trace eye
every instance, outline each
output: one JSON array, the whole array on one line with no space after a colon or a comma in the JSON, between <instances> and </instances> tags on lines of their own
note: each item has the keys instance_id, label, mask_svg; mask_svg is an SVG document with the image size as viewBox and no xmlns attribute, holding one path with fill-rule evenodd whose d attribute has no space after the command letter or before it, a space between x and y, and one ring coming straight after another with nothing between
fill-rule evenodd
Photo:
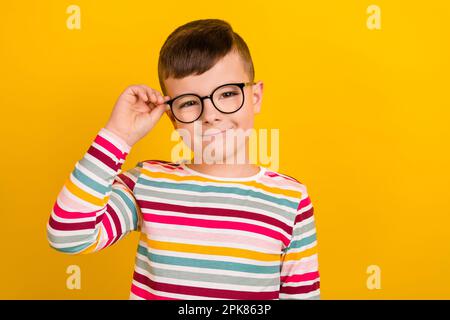
<instances>
[{"instance_id":1,"label":"eye","mask_svg":"<svg viewBox=\"0 0 450 320\"><path fill-rule=\"evenodd\" d=\"M179 108L189 107L194 105L198 102L197 101L191 100L189 101L188 101L182 104Z\"/></svg>"},{"instance_id":2,"label":"eye","mask_svg":"<svg viewBox=\"0 0 450 320\"><path fill-rule=\"evenodd\" d=\"M222 93L222 97L227 98L227 97L231 97L236 95L238 94L234 91L230 91Z\"/></svg>"}]
</instances>

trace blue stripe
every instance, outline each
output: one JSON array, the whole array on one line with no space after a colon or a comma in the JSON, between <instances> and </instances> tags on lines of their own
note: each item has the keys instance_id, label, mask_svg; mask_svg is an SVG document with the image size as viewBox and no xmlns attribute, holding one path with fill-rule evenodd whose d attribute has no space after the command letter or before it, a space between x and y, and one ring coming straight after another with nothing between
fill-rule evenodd
<instances>
[{"instance_id":1,"label":"blue stripe","mask_svg":"<svg viewBox=\"0 0 450 320\"><path fill-rule=\"evenodd\" d=\"M215 261L207 260L176 257L160 255L148 252L148 249L140 245L139 244L138 249L139 253L148 257L150 261L151 261L163 264L184 266L191 267L214 269L256 273L267 274L280 273L280 265L278 264L271 266L262 266L240 263L221 261Z\"/></svg>"},{"instance_id":2,"label":"blue stripe","mask_svg":"<svg viewBox=\"0 0 450 320\"><path fill-rule=\"evenodd\" d=\"M299 248L306 245L313 243L316 239L316 233L313 234L313 235L306 237L300 240L293 241L291 244L290 248Z\"/></svg>"},{"instance_id":3,"label":"blue stripe","mask_svg":"<svg viewBox=\"0 0 450 320\"><path fill-rule=\"evenodd\" d=\"M89 242L84 244L72 247L64 248L58 248L52 247L58 251L66 253L78 253L89 246L93 244L95 242Z\"/></svg>"},{"instance_id":4,"label":"blue stripe","mask_svg":"<svg viewBox=\"0 0 450 320\"><path fill-rule=\"evenodd\" d=\"M200 192L213 192L227 194L236 194L246 196L250 195L255 198L257 198L289 207L296 210L298 206L298 202L291 201L283 198L267 195L263 193L252 190L241 189L235 187L203 186L186 183L176 182L174 183L158 181L154 181L142 178L142 175L138 182L144 185L156 187L161 188L173 189L186 190Z\"/></svg>"},{"instance_id":5,"label":"blue stripe","mask_svg":"<svg viewBox=\"0 0 450 320\"><path fill-rule=\"evenodd\" d=\"M112 188L110 187L106 187L93 180L89 177L76 168L75 168L72 173L75 178L85 185L86 185L92 189L104 195Z\"/></svg>"},{"instance_id":6,"label":"blue stripe","mask_svg":"<svg viewBox=\"0 0 450 320\"><path fill-rule=\"evenodd\" d=\"M115 189L114 192L120 196L130 210L132 214L133 224L133 230L136 230L137 228L137 212L136 208L134 204L125 193L121 190L119 190ZM128 221L128 217L127 216L123 217Z\"/></svg>"}]
</instances>

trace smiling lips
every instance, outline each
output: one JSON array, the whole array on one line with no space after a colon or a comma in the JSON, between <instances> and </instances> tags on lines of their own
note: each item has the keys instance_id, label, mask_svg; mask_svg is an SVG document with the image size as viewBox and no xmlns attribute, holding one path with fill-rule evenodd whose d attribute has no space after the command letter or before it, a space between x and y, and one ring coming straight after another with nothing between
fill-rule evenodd
<instances>
[{"instance_id":1,"label":"smiling lips","mask_svg":"<svg viewBox=\"0 0 450 320\"><path fill-rule=\"evenodd\" d=\"M231 130L229 129L219 130L209 129L205 131L209 133L206 134L201 135L203 136L212 136L224 133L228 130Z\"/></svg>"}]
</instances>

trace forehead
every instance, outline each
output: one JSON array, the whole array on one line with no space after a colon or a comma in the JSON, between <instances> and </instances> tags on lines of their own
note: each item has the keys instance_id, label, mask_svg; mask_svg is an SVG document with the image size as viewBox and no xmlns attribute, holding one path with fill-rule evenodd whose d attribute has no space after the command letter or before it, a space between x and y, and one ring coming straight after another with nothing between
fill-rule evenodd
<instances>
[{"instance_id":1,"label":"forehead","mask_svg":"<svg viewBox=\"0 0 450 320\"><path fill-rule=\"evenodd\" d=\"M164 81L168 95L172 98L185 93L195 93L201 95L208 95L217 87L225 83L238 82L243 82L248 81L243 61L239 54L234 51L232 51L221 59L210 69L200 75L192 75L179 79L169 78Z\"/></svg>"}]
</instances>

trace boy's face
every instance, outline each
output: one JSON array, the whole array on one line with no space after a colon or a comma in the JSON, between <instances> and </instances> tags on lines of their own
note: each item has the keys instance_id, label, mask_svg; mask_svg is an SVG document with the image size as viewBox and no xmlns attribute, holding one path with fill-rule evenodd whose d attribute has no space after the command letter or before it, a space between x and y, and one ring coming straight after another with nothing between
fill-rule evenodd
<instances>
[{"instance_id":1,"label":"boy's face","mask_svg":"<svg viewBox=\"0 0 450 320\"><path fill-rule=\"evenodd\" d=\"M166 112L175 128L189 133L190 141L184 142L193 148L195 143L200 144L203 151L211 143L215 141L215 146L218 146L217 141L223 141L222 156L219 161L224 161L231 156L237 156L237 152L244 152L248 141L248 136L243 143L239 143L243 139L234 139L235 143L226 143L226 138L231 133L237 134L239 132L250 132L254 125L254 115L260 112L264 82L260 81L255 84L244 87L244 105L237 111L230 114L226 114L221 112L215 108L210 99L203 99L204 106L203 112L198 120L191 123L185 123L177 121L173 116L170 110ZM181 79L167 78L164 82L167 92L171 99L183 94L190 93L195 93L203 97L211 94L213 90L223 84L232 83L249 82L248 76L244 69L244 65L238 53L232 51L216 63L212 68L200 75L191 75ZM227 135L224 130L230 130ZM185 139L184 135L181 136Z\"/></svg>"}]
</instances>

